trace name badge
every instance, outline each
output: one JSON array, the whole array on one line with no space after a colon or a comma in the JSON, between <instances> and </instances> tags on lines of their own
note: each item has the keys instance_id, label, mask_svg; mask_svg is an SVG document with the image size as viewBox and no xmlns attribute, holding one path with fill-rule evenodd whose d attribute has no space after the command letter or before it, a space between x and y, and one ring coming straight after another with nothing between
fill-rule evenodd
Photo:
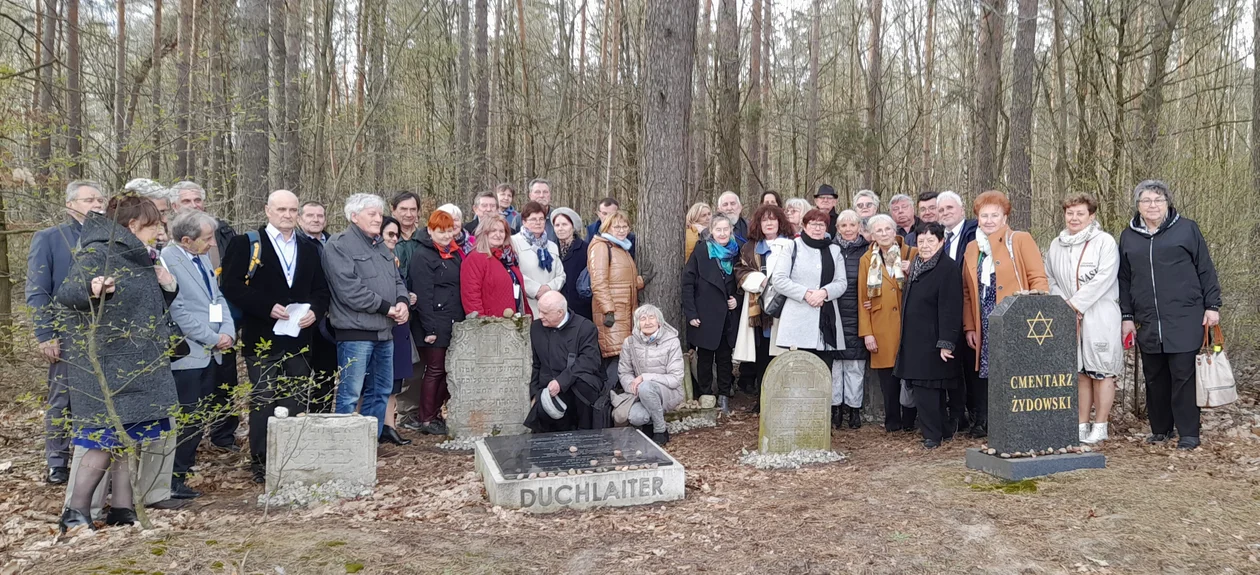
<instances>
[{"instance_id":1,"label":"name badge","mask_svg":"<svg viewBox=\"0 0 1260 575\"><path fill-rule=\"evenodd\" d=\"M520 285L516 284L513 285L514 299L520 299L521 293L521 289Z\"/></svg>"},{"instance_id":2,"label":"name badge","mask_svg":"<svg viewBox=\"0 0 1260 575\"><path fill-rule=\"evenodd\" d=\"M219 323L223 322L223 306L220 304L211 304L209 307L209 322L214 323Z\"/></svg>"}]
</instances>

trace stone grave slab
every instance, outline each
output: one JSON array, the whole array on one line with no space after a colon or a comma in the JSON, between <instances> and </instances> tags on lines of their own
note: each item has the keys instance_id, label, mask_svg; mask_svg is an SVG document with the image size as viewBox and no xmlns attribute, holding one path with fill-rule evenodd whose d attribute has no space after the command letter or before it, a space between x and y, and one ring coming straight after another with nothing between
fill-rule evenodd
<instances>
[{"instance_id":1,"label":"stone grave slab","mask_svg":"<svg viewBox=\"0 0 1260 575\"><path fill-rule=\"evenodd\" d=\"M761 453L787 453L802 449L831 450L830 408L831 404L831 370L824 362L808 352L792 350L775 357L769 364L763 376L758 448Z\"/></svg>"},{"instance_id":2,"label":"stone grave slab","mask_svg":"<svg viewBox=\"0 0 1260 575\"><path fill-rule=\"evenodd\" d=\"M490 502L498 506L541 513L609 506L631 506L683 499L685 492L685 469L681 464L635 428L622 427L609 429L492 437L478 441L475 450L476 469L483 479Z\"/></svg>"},{"instance_id":3,"label":"stone grave slab","mask_svg":"<svg viewBox=\"0 0 1260 575\"><path fill-rule=\"evenodd\" d=\"M967 453L967 467L1012 480L1076 469L1105 467L1105 457L1100 453L1088 453L1002 458L996 455L1058 450L1079 445L1077 420L1078 394L1076 381L1077 351L1076 314L1061 297L1045 294L1019 294L1005 298L989 317L989 410L988 445L997 454L991 455L975 450Z\"/></svg>"},{"instance_id":4,"label":"stone grave slab","mask_svg":"<svg viewBox=\"0 0 1260 575\"><path fill-rule=\"evenodd\" d=\"M528 318L516 319L477 317L454 324L452 339L447 356L448 386L451 396L447 404L448 411L447 424L450 436L455 439L495 435L515 435L529 432L523 424L530 408L529 385L532 363Z\"/></svg>"},{"instance_id":5,"label":"stone grave slab","mask_svg":"<svg viewBox=\"0 0 1260 575\"><path fill-rule=\"evenodd\" d=\"M307 486L339 480L349 486L372 490L376 483L377 419L356 414L306 414L295 417L268 417L266 488L268 492L273 492L283 486L300 482Z\"/></svg>"}]
</instances>

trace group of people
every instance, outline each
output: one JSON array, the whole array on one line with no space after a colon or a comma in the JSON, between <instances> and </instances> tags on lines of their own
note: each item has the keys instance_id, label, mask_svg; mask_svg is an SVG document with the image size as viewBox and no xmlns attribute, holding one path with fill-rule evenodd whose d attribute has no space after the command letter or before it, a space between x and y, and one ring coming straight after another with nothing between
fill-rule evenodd
<instances>
[{"instance_id":1,"label":"group of people","mask_svg":"<svg viewBox=\"0 0 1260 575\"><path fill-rule=\"evenodd\" d=\"M27 295L41 350L50 363L46 448L49 483L68 484L61 528L92 523L109 495L108 525L135 522L133 484L145 485L142 504L174 507L201 494L187 485L203 436L217 448L238 451L233 396L239 358L248 373L249 456L254 481L265 481L267 419L276 411L358 413L376 418L379 442L407 445L398 427L438 436L448 433L441 409L449 396L445 362L454 324L472 316L533 316L530 429L538 432L634 425L661 445L670 441L664 415L682 403L686 351L680 332L655 305L642 304L632 221L613 197L603 199L590 226L572 209L552 206L550 182L535 179L519 212L513 187L504 183L475 197L470 221L451 203L423 217L416 193L354 194L344 202L345 231L328 234L326 206L282 189L269 194L264 226L241 233L205 211L205 189L190 181L167 187L139 178L111 198L96 182L74 181L66 188L66 222L34 234L29 257ZM1063 296L1080 316L1081 441L1105 440L1115 378L1122 369L1122 338L1135 331L1145 361L1153 441L1166 441L1176 426L1182 448L1199 445L1192 367L1199 326L1217 323L1220 294L1207 246L1195 223L1176 214L1167 185L1149 180L1135 189L1137 213L1118 245L1094 220L1097 204L1086 194L1063 201L1066 229L1050 247L1046 266L1031 235L1007 227L1010 204L999 191L980 193L967 220L961 198L953 192L893 196L886 216L874 191L858 191L850 209L837 212L838 192L820 185L812 204L767 191L748 220L738 194L725 192L716 207L696 203L686 214L682 303L687 347L696 350L696 394L728 411L734 390L733 361L740 362L740 386L755 393L770 358L793 347L814 353L832 368L833 426L860 427L866 367L877 372L886 408L886 431L919 430L928 449L962 431L983 438L987 426L988 316L1002 298L1029 289ZM418 403L409 417L398 400L410 381L419 383Z\"/></svg>"},{"instance_id":2,"label":"group of people","mask_svg":"<svg viewBox=\"0 0 1260 575\"><path fill-rule=\"evenodd\" d=\"M1061 296L1078 315L1078 439L1091 444L1106 440L1116 380L1124 369L1124 350L1136 340L1145 375L1152 444L1178 437L1177 448L1193 449L1200 444L1194 365L1205 329L1219 324L1220 287L1205 239L1195 222L1178 214L1168 185L1151 179L1134 188L1135 214L1117 241L1096 222L1097 200L1088 194L1072 194L1061 201L1065 229L1049 244L1045 259L1031 234L1009 228L1010 202L1001 191L987 191L975 197L968 220L961 196L949 191L893 196L884 215L878 194L863 189L852 197L852 209L837 211L838 194L829 184L818 187L812 208L803 198L783 201L776 192L765 192L747 221L738 195L728 192L719 197L716 215L708 204L694 204L687 214L682 298L689 344L697 349L697 393L712 396L725 411L735 390L732 361L740 362L740 386L755 395L769 359L793 347L813 353L832 368L832 427L860 427L866 367L876 372L885 408L885 431L920 431L925 448L935 448L961 431L976 439L988 435L989 317L1004 297L1035 290Z\"/></svg>"}]
</instances>

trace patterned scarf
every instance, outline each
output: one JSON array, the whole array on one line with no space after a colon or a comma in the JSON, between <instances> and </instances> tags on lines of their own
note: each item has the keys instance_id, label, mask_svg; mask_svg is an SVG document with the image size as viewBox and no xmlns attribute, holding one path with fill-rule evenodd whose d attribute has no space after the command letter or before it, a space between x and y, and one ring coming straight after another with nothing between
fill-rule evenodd
<instances>
[{"instance_id":1,"label":"patterned scarf","mask_svg":"<svg viewBox=\"0 0 1260 575\"><path fill-rule=\"evenodd\" d=\"M738 243L732 239L728 241L726 245L719 245L713 240L707 241L708 254L710 258L717 261L720 267L725 274L729 275L733 273L733 261L738 253Z\"/></svg>"},{"instance_id":2,"label":"patterned scarf","mask_svg":"<svg viewBox=\"0 0 1260 575\"><path fill-rule=\"evenodd\" d=\"M548 272L552 272L553 263L553 259L547 247L549 240L545 232L536 236L527 229L522 229L520 233L522 237L526 240L528 245L535 250L538 258L540 268Z\"/></svg>"},{"instance_id":3,"label":"patterned scarf","mask_svg":"<svg viewBox=\"0 0 1260 575\"><path fill-rule=\"evenodd\" d=\"M877 244L872 244L871 258L866 280L869 297L879 297L882 291L885 268L899 284L904 284L905 277L901 267L901 247L895 243L887 251L887 259L884 255L885 250L881 249Z\"/></svg>"},{"instance_id":4,"label":"patterned scarf","mask_svg":"<svg viewBox=\"0 0 1260 575\"><path fill-rule=\"evenodd\" d=\"M1066 228L1058 236L1057 240L1062 246L1069 247L1079 245L1089 240L1098 232L1099 228L1097 220L1089 224L1086 228L1075 234L1071 234Z\"/></svg>"},{"instance_id":5,"label":"patterned scarf","mask_svg":"<svg viewBox=\"0 0 1260 575\"><path fill-rule=\"evenodd\" d=\"M921 258L915 258L911 265L909 278L906 283L914 283L920 277L927 272L933 269L941 259L942 255L945 251L942 246L932 257L925 261Z\"/></svg>"},{"instance_id":6,"label":"patterned scarf","mask_svg":"<svg viewBox=\"0 0 1260 575\"><path fill-rule=\"evenodd\" d=\"M566 241L562 240L558 242L559 253L562 260L567 257L574 243L573 237L570 237L570 239Z\"/></svg>"},{"instance_id":7,"label":"patterned scarf","mask_svg":"<svg viewBox=\"0 0 1260 575\"><path fill-rule=\"evenodd\" d=\"M517 257L514 251L500 247L498 248L492 248L491 252L492 256L499 260L506 268L516 267L518 264Z\"/></svg>"}]
</instances>

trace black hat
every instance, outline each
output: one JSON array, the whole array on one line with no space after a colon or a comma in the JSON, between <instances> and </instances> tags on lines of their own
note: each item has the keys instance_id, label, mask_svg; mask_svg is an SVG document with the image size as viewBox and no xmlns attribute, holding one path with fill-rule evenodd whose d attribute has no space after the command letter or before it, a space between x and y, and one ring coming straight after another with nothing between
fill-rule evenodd
<instances>
[{"instance_id":1,"label":"black hat","mask_svg":"<svg viewBox=\"0 0 1260 575\"><path fill-rule=\"evenodd\" d=\"M828 184L823 184L819 186L818 190L814 196L815 198L819 197L828 196L838 198L838 194L832 186Z\"/></svg>"}]
</instances>

